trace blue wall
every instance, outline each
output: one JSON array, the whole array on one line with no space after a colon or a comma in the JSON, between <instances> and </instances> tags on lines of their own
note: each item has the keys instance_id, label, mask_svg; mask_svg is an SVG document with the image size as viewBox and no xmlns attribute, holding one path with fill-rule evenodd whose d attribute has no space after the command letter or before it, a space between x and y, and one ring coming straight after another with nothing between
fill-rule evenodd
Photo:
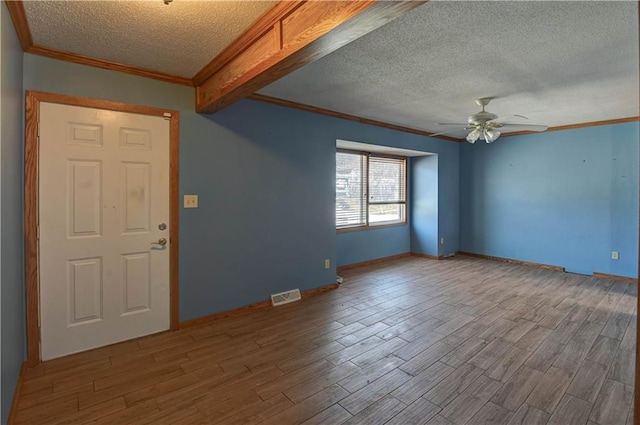
<instances>
[{"instance_id":1,"label":"blue wall","mask_svg":"<svg viewBox=\"0 0 640 425\"><path fill-rule=\"evenodd\" d=\"M193 89L137 77L26 54L24 58L24 89L36 90L176 109L180 111L180 194L199 194L199 209L180 211L180 320L190 319L264 300L272 293L294 288L309 289L334 282L337 256L348 258L351 240L369 251L357 253L358 261L409 251L409 231L407 226L335 236L335 143L338 138L409 149L442 152L440 160L453 167L458 163L458 145L443 141L252 101L241 101L218 113L206 117L193 112ZM456 201L443 200L439 208L457 211L457 182L442 182L443 188L456 193ZM324 258L330 259L332 268L324 270ZM457 226L457 214L451 214L451 226ZM391 247L383 242L394 241Z\"/></svg>"},{"instance_id":2,"label":"blue wall","mask_svg":"<svg viewBox=\"0 0 640 425\"><path fill-rule=\"evenodd\" d=\"M410 248L411 252L437 256L439 235L438 229L438 155L411 158L411 179L412 183L410 203L411 207L411 241Z\"/></svg>"},{"instance_id":3,"label":"blue wall","mask_svg":"<svg viewBox=\"0 0 640 425\"><path fill-rule=\"evenodd\" d=\"M563 266L568 271L586 274L597 272L633 277L637 277L638 240L638 122L503 138L492 144L479 143L462 146L460 166L460 249L464 251L554 265ZM620 252L620 260L612 260L610 253L615 250Z\"/></svg>"},{"instance_id":4,"label":"blue wall","mask_svg":"<svg viewBox=\"0 0 640 425\"><path fill-rule=\"evenodd\" d=\"M345 121L340 130L349 129L352 136L340 136L341 139L432 153L437 155L411 158L409 162L409 193L408 225L340 233L336 236L338 266L347 265L409 252L416 252L435 256L447 253L455 253L458 249L459 200L458 193L458 182L459 144L446 141L359 124ZM439 249L437 240L441 237L445 237L446 245ZM350 130L355 124L355 133Z\"/></svg>"},{"instance_id":5,"label":"blue wall","mask_svg":"<svg viewBox=\"0 0 640 425\"><path fill-rule=\"evenodd\" d=\"M199 209L180 210L180 320L186 320L264 300L272 293L293 288L308 289L335 282L335 269L324 270L324 259L329 258L335 264L335 243L333 215L335 163L335 138L326 138L333 130L326 120L317 120L314 115L251 101L240 102L216 115L202 116L193 111L193 89L119 73L49 59L26 54L24 88L180 110L180 194L199 194Z\"/></svg>"},{"instance_id":6,"label":"blue wall","mask_svg":"<svg viewBox=\"0 0 640 425\"><path fill-rule=\"evenodd\" d=\"M439 207L438 222L438 228L439 238L444 238L444 244L439 244L437 255L450 255L459 251L460 228L459 230L460 212L460 163L459 159L461 146L465 145L462 143L457 143L447 142L445 149L439 155L438 178L438 203ZM442 162L442 158L444 154L455 155L458 161L453 162Z\"/></svg>"},{"instance_id":7,"label":"blue wall","mask_svg":"<svg viewBox=\"0 0 640 425\"><path fill-rule=\"evenodd\" d=\"M4 1L0 8L0 230L1 234L0 255L1 270L0 275L1 294L0 298L1 346L1 396L0 400L1 422L5 423L9 413L20 369L24 360L25 332L24 324L23 257L23 236L22 231L23 201L23 164L22 118L23 104L22 81L22 51Z\"/></svg>"},{"instance_id":8,"label":"blue wall","mask_svg":"<svg viewBox=\"0 0 640 425\"><path fill-rule=\"evenodd\" d=\"M409 224L404 225L367 230L351 231L337 234L336 239L336 249L337 265L341 266L358 263L374 259L382 258L405 253L410 252L410 231Z\"/></svg>"}]
</instances>

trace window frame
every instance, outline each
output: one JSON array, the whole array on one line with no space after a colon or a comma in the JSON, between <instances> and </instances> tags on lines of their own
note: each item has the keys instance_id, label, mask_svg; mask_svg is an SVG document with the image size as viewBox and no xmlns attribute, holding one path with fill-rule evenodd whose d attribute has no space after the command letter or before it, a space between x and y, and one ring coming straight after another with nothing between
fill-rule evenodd
<instances>
[{"instance_id":1,"label":"window frame","mask_svg":"<svg viewBox=\"0 0 640 425\"><path fill-rule=\"evenodd\" d=\"M404 156L365 151L337 148L336 153L356 154L366 157L366 176L364 176L365 184L365 207L366 211L365 218L365 224L361 224L341 227L336 226L336 233L342 233L365 230L369 230L390 227L402 226L408 224L408 172L409 164L408 157ZM403 161L404 169L404 201L396 203L387 203L394 205L403 205L402 221L386 222L379 224L371 224L369 220L369 209L370 205L377 205L376 203L370 204L369 193L369 184L370 162L370 157L395 159ZM334 185L334 189L337 189L337 179Z\"/></svg>"}]
</instances>

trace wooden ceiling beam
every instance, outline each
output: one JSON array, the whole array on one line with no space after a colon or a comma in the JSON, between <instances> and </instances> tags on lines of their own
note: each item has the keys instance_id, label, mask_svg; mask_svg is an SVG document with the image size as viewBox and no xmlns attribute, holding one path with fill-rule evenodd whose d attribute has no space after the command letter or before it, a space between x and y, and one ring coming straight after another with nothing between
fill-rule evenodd
<instances>
[{"instance_id":1,"label":"wooden ceiling beam","mask_svg":"<svg viewBox=\"0 0 640 425\"><path fill-rule=\"evenodd\" d=\"M402 15L426 1L355 1L351 0L315 1L292 1L282 0L258 20L256 24L242 35L193 78L196 88L196 111L202 113L213 113L256 91L303 66L313 62Z\"/></svg>"}]
</instances>

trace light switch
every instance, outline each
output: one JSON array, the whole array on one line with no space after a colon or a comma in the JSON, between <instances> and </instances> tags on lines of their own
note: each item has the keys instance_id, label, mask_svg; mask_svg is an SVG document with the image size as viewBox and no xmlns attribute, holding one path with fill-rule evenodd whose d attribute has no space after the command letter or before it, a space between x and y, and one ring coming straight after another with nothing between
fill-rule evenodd
<instances>
[{"instance_id":1,"label":"light switch","mask_svg":"<svg viewBox=\"0 0 640 425\"><path fill-rule=\"evenodd\" d=\"M186 208L198 208L198 195L184 195L183 207Z\"/></svg>"}]
</instances>

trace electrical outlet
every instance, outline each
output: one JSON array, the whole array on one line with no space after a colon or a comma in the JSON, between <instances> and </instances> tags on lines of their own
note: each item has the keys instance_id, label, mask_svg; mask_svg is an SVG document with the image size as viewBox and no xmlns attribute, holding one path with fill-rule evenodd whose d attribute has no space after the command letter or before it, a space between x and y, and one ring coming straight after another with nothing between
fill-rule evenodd
<instances>
[{"instance_id":1,"label":"electrical outlet","mask_svg":"<svg viewBox=\"0 0 640 425\"><path fill-rule=\"evenodd\" d=\"M184 195L183 202L183 207L186 208L198 208L198 195Z\"/></svg>"},{"instance_id":2,"label":"electrical outlet","mask_svg":"<svg viewBox=\"0 0 640 425\"><path fill-rule=\"evenodd\" d=\"M619 252L617 251L612 251L611 256L612 259L614 260L618 260L619 258Z\"/></svg>"},{"instance_id":3,"label":"electrical outlet","mask_svg":"<svg viewBox=\"0 0 640 425\"><path fill-rule=\"evenodd\" d=\"M440 240L440 244L444 244L444 237L441 237Z\"/></svg>"},{"instance_id":4,"label":"electrical outlet","mask_svg":"<svg viewBox=\"0 0 640 425\"><path fill-rule=\"evenodd\" d=\"M330 267L330 259L325 259L324 263L324 267L325 269L329 269Z\"/></svg>"}]
</instances>

